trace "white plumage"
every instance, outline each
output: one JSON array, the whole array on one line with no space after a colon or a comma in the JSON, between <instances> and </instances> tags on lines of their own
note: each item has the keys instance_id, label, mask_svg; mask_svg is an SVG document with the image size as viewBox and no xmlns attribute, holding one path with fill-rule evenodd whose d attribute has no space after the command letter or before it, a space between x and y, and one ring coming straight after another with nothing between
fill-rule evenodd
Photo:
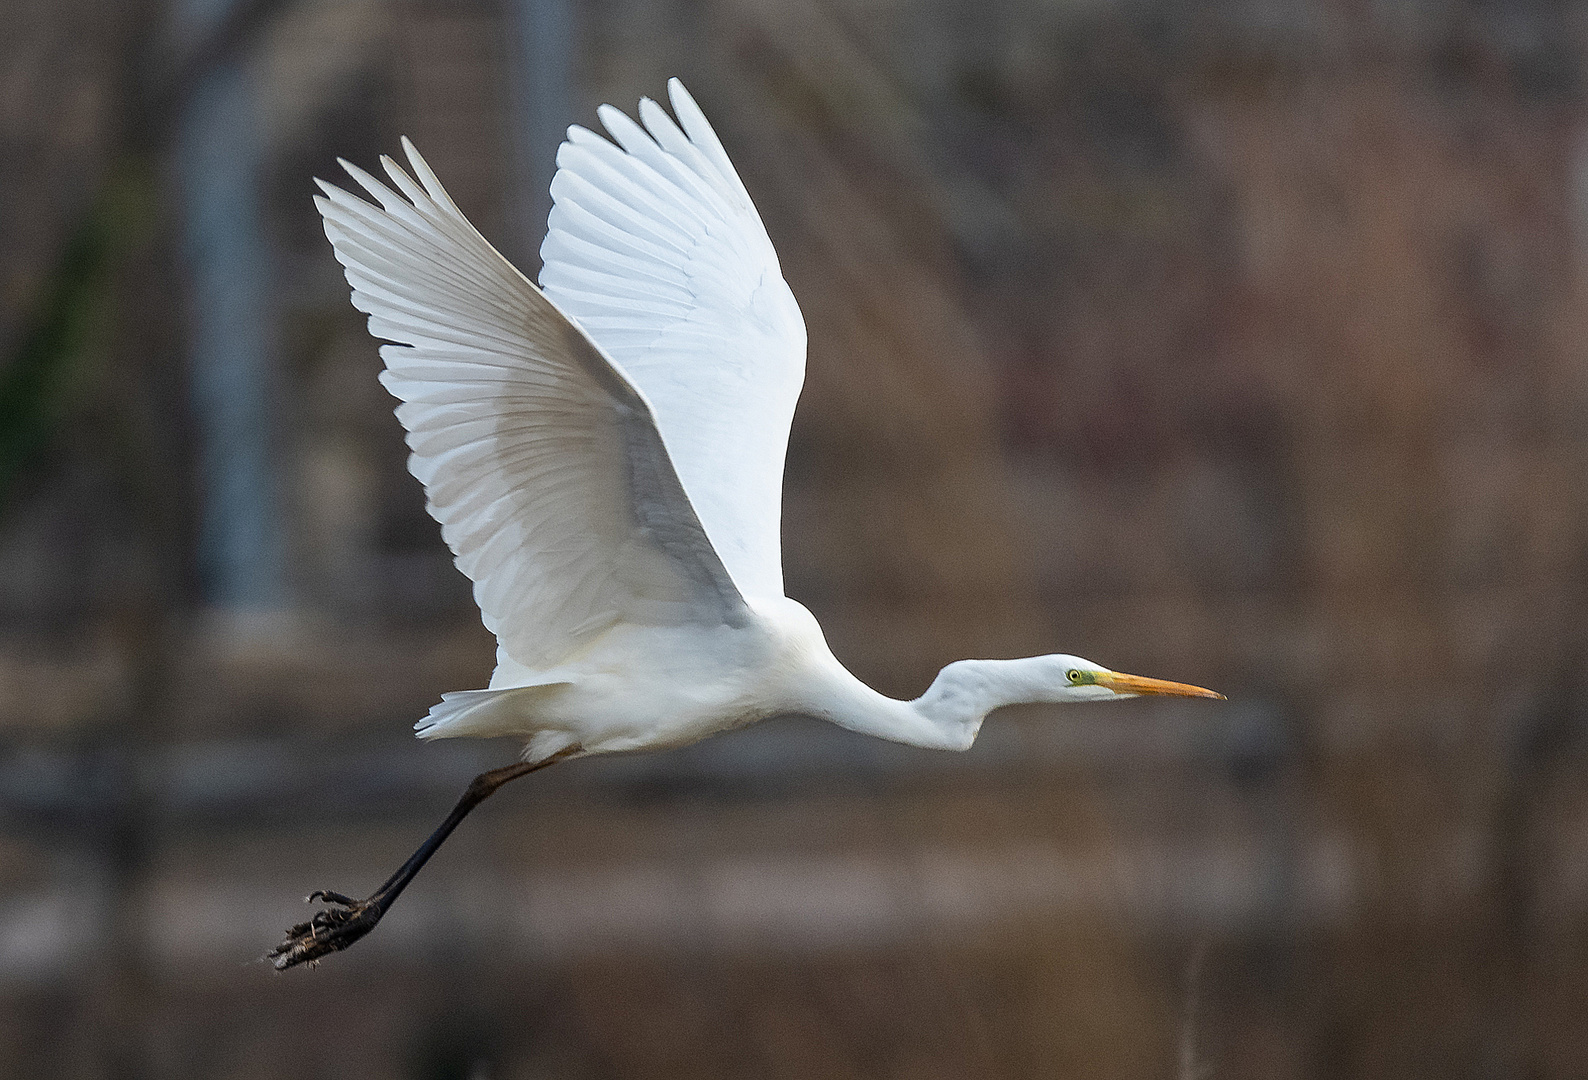
<instances>
[{"instance_id":1,"label":"white plumage","mask_svg":"<svg viewBox=\"0 0 1588 1080\"><path fill-rule=\"evenodd\" d=\"M411 143L402 142L414 177L383 157L392 188L352 165L343 165L378 207L325 183L315 203L373 336L385 339L383 384L396 396L412 454L409 462L498 642L498 666L488 689L447 695L418 726L423 736L516 734L528 740L527 757L673 746L777 713L809 713L864 732L923 746L967 748L989 709L1019 701L1056 701L1166 693L1214 696L1210 691L1124 675L1067 655L951 664L915 702L894 701L867 688L837 663L810 613L782 593L779 491L789 426L803 377L806 331L763 224L716 135L680 82L668 85L678 124L648 98L639 105L643 126L607 105L598 114L614 142L575 126L560 150L540 289L507 263L465 219Z\"/></svg>"},{"instance_id":2,"label":"white plumage","mask_svg":"<svg viewBox=\"0 0 1588 1080\"><path fill-rule=\"evenodd\" d=\"M576 126L560 150L540 283L548 296L577 321L649 398L678 474L719 557L745 597L783 596L780 539L781 482L789 428L804 376L805 326L761 220L714 133L688 93L675 79L671 94L683 131L649 98L640 104L644 129L617 109L605 105L598 114L618 145Z\"/></svg>"},{"instance_id":3,"label":"white plumage","mask_svg":"<svg viewBox=\"0 0 1588 1080\"><path fill-rule=\"evenodd\" d=\"M278 971L319 960L367 935L460 821L502 784L556 761L585 754L670 747L783 712L818 716L854 730L924 747L967 749L989 710L1011 703L1115 698L1147 693L1218 697L1201 688L1125 675L1068 655L953 662L915 701L895 701L864 686L833 657L812 614L783 594L779 534L782 467L790 422L803 377L805 328L760 218L713 130L680 83L668 84L681 128L653 101L641 101L642 127L609 106L599 113L615 144L576 126L559 154L541 290L508 264L466 220L412 144L402 141L413 177L387 157L381 161L395 190L345 161L342 165L378 206L322 182L316 206L373 336L385 339L383 383L398 399L413 471L498 643L496 670L487 689L448 694L418 726L421 736L516 735L526 739L525 762L478 775L434 834L367 900L316 891L331 907L292 928L269 957Z\"/></svg>"}]
</instances>

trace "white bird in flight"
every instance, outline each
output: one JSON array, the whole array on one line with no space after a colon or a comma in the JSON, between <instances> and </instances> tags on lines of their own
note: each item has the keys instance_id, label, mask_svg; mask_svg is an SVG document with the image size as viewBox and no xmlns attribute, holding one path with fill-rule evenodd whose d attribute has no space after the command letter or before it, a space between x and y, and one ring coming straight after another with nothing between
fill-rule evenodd
<instances>
[{"instance_id":1,"label":"white bird in flight","mask_svg":"<svg viewBox=\"0 0 1588 1080\"><path fill-rule=\"evenodd\" d=\"M503 783L553 762L593 754L677 747L769 717L791 714L822 718L854 731L920 747L966 750L991 710L1018 703L1107 700L1145 694L1221 697L1203 688L1123 674L1072 655L951 662L918 699L898 701L865 686L834 657L813 614L784 594L780 545L781 486L788 431L805 372L806 328L762 221L711 125L677 79L668 82L676 123L656 101L639 102L640 124L609 105L598 114L612 141L575 125L559 150L539 288L501 256L465 218L411 142L402 141L412 174L383 156L390 187L344 160L343 167L375 205L320 180L316 206L372 335L384 340L382 384L395 396L411 453L409 464L499 646L489 688L447 694L416 727L420 737L517 736L527 740L522 762L478 776L444 823L397 873L365 901L318 891L333 906L293 929L270 957L279 970L338 951L367 933L459 820Z\"/></svg>"}]
</instances>

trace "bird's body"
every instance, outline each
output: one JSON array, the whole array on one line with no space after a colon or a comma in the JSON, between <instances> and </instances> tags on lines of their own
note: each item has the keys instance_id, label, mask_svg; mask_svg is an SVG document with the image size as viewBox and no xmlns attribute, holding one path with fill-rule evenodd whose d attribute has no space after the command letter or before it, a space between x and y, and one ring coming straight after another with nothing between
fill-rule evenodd
<instances>
[{"instance_id":1,"label":"bird's body","mask_svg":"<svg viewBox=\"0 0 1588 1080\"><path fill-rule=\"evenodd\" d=\"M525 739L525 761L469 794L433 838L368 902L324 894L349 908L299 926L275 955L278 968L315 958L361 937L467 810L508 778L572 755L673 748L774 715L802 714L917 747L966 750L988 712L1005 704L1107 699L1146 693L1217 697L1201 688L1125 675L1069 655L953 662L915 701L897 701L868 688L836 660L811 612L784 594L780 542L782 473L789 428L804 375L805 327L759 215L709 123L677 79L669 84L677 123L648 98L639 107L644 127L607 105L599 113L614 142L575 126L560 150L540 288L510 266L469 223L411 144L403 140L413 175L383 158L393 189L345 161L342 165L378 206L322 182L316 206L373 336L385 339L383 383L398 400L413 471L499 645L489 687L447 695L417 726L421 737L510 735Z\"/></svg>"},{"instance_id":2,"label":"bird's body","mask_svg":"<svg viewBox=\"0 0 1588 1080\"><path fill-rule=\"evenodd\" d=\"M573 744L590 753L672 748L776 714L810 712L812 675L823 670L823 659L830 656L814 618L797 602L782 598L752 605L742 625L654 627L623 623L613 627L562 665L541 671L499 669L491 690L449 694L418 729L421 737L464 735L529 737L525 757L537 761Z\"/></svg>"},{"instance_id":3,"label":"bird's body","mask_svg":"<svg viewBox=\"0 0 1588 1080\"><path fill-rule=\"evenodd\" d=\"M542 760L573 745L588 753L669 749L780 714L819 718L868 734L924 748L959 750L970 748L987 713L1002 705L1024 702L1106 699L1121 695L1098 685L1071 686L1066 673L1113 674L1077 657L1062 655L1011 660L965 660L948 666L920 698L906 702L882 695L852 675L834 656L815 617L795 599L776 597L748 603L748 619L740 626L684 627L615 626L562 666L539 672L499 670L492 689L451 694L419 726L420 736L528 736L527 760Z\"/></svg>"}]
</instances>

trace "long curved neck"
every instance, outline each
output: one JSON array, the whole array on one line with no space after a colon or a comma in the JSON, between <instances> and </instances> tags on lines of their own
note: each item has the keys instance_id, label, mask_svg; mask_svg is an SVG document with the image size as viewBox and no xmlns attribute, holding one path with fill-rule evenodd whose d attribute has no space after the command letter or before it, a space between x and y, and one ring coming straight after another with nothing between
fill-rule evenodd
<instances>
[{"instance_id":1,"label":"long curved neck","mask_svg":"<svg viewBox=\"0 0 1588 1080\"><path fill-rule=\"evenodd\" d=\"M1056 700L1050 678L1038 657L1013 660L961 660L944 667L927 691L914 701L901 701L876 692L840 667L843 677L832 682L830 697L814 711L840 726L864 734L925 748L965 750L974 742L984 718L994 709L1006 705Z\"/></svg>"}]
</instances>

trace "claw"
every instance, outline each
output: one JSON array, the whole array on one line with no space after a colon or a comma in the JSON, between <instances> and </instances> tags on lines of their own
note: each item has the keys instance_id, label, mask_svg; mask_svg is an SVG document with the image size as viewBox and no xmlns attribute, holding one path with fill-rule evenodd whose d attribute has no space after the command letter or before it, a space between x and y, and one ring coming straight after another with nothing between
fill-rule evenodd
<instances>
[{"instance_id":1,"label":"claw","mask_svg":"<svg viewBox=\"0 0 1588 1080\"><path fill-rule=\"evenodd\" d=\"M347 948L372 930L384 913L384 905L373 900L359 901L329 890L318 890L308 896L306 903L321 900L339 907L317 912L309 922L297 924L290 928L284 941L273 949L266 957L279 972L294 966L305 963L312 966L329 954Z\"/></svg>"},{"instance_id":2,"label":"claw","mask_svg":"<svg viewBox=\"0 0 1588 1080\"><path fill-rule=\"evenodd\" d=\"M350 908L357 906L360 902L340 893L328 890L317 890L305 897L305 903L311 903L320 900Z\"/></svg>"}]
</instances>

